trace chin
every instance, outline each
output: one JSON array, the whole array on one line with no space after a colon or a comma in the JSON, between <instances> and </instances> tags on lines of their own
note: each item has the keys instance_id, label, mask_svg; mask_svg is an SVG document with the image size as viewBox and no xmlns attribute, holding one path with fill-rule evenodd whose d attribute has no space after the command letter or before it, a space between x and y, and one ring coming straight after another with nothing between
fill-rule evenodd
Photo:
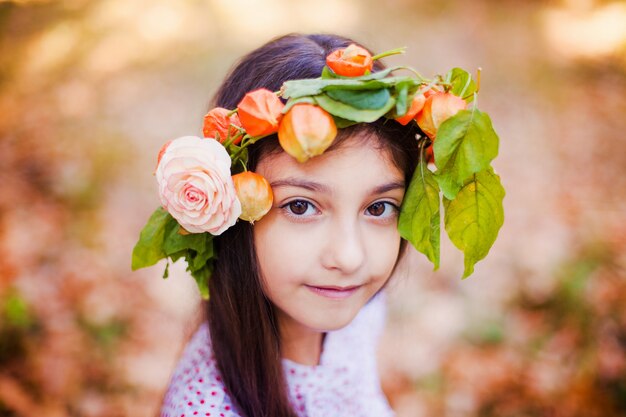
<instances>
[{"instance_id":1,"label":"chin","mask_svg":"<svg viewBox=\"0 0 626 417\"><path fill-rule=\"evenodd\" d=\"M309 320L310 327L322 332L339 330L345 327L351 323L357 315L358 311L353 312L345 312L337 313L339 312L328 311L324 316L320 317L313 318L313 320Z\"/></svg>"}]
</instances>

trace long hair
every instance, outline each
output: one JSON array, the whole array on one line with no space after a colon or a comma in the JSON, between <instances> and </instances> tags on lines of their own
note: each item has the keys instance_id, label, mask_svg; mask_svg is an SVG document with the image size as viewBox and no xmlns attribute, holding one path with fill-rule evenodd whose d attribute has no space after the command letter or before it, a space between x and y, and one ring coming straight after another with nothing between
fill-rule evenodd
<instances>
[{"instance_id":1,"label":"long hair","mask_svg":"<svg viewBox=\"0 0 626 417\"><path fill-rule=\"evenodd\" d=\"M210 297L206 309L214 354L227 391L244 417L295 417L296 415L289 402L285 377L283 373L277 317L273 305L263 294L261 277L253 241L253 228L248 222L240 221L215 239L218 258L209 285ZM212 105L233 109L247 92L263 87L276 92L285 80L320 77L328 53L345 47L354 42L350 39L333 35L308 35L290 34L271 41L243 57L226 78L213 99ZM408 185L417 160L416 133L420 132L415 126L405 127L394 121L380 120L374 123L361 124L340 130L332 147L337 146L344 139L358 132L375 138L382 151L387 151L393 161L405 174L405 181ZM260 159L281 150L274 134L249 147L248 169L254 171ZM373 71L379 71L385 67L377 60ZM404 252L407 243L402 239L400 253Z\"/></svg>"}]
</instances>

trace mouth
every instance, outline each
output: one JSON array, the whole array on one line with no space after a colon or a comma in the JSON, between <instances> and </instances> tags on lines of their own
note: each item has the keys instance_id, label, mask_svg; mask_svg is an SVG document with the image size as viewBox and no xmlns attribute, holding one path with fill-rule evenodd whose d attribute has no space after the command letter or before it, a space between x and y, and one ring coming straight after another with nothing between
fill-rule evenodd
<instances>
[{"instance_id":1,"label":"mouth","mask_svg":"<svg viewBox=\"0 0 626 417\"><path fill-rule=\"evenodd\" d=\"M306 285L305 286L314 293L321 296L332 299L343 299L347 298L356 292L362 285L356 286L341 287L339 286L324 286L322 287Z\"/></svg>"}]
</instances>

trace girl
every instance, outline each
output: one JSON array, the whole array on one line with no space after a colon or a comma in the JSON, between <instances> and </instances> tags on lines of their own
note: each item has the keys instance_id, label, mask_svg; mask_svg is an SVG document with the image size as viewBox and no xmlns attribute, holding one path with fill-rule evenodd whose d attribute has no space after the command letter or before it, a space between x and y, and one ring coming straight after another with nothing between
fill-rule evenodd
<instances>
[{"instance_id":1,"label":"girl","mask_svg":"<svg viewBox=\"0 0 626 417\"><path fill-rule=\"evenodd\" d=\"M405 107L384 107L381 114L396 114L398 122L381 117L366 123L349 123L335 132L334 121L329 123L329 143L321 150L287 141L309 119L284 116L277 139L265 129L248 148L246 169L265 178L274 196L266 214L256 222L236 221L237 215L248 210L224 191L217 208L209 209L210 250L201 236L193 242L194 254L186 259L199 285L207 275L210 298L206 305L206 320L189 342L171 380L162 409L161 416L387 416L394 415L380 389L375 360L376 344L384 323L384 289L405 251L407 241L401 238L398 225L400 211L419 199L412 196L402 203L419 160L425 156L423 134L413 119L428 94L416 88L404 91L414 98ZM292 95L281 88L287 80L317 79L338 50L356 58L336 70L338 80L375 74L385 69L376 58L364 74L352 72L372 55L346 38L330 35L288 35L270 42L245 56L221 85L212 104L225 109L239 109L239 116L249 134L244 118L271 111L273 101L254 102L255 112L244 113L244 97L260 88ZM172 234L165 226L163 252L174 260L182 256L179 240L197 231L191 223L203 214L178 219ZM159 181L166 177L167 167L186 165L172 157L194 140L185 138L162 149L156 174ZM203 194L187 184L180 191L185 204L195 206L206 201ZM232 119L223 145L241 155L241 148L231 147L238 132L229 130L239 122ZM446 118L461 110L453 105L463 98L445 96ZM332 96L349 103L364 98L353 93ZM401 102L402 89L400 83L388 89L398 96L391 103ZM162 198L164 206L173 213L181 204ZM322 117L312 123L313 129L322 129L328 122ZM141 241L158 236L154 229L142 232ZM135 264L135 257L149 256L136 246L134 256L134 268L150 264ZM197 260L209 259L215 251L216 260L208 267ZM382 99L366 91L367 103ZM362 104L356 103L352 111L362 117ZM216 141L197 140L204 146L218 146ZM431 181L422 168L423 183ZM161 185L162 194L173 186ZM187 230L178 234L178 223ZM434 210L439 215L439 199ZM236 191L243 202L240 186ZM411 240L417 248L422 243Z\"/></svg>"}]
</instances>

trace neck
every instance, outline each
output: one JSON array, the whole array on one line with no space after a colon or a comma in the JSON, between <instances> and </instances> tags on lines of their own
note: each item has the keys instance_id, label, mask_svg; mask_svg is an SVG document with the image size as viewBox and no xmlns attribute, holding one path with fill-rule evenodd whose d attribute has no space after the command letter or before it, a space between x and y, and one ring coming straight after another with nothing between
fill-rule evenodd
<instances>
[{"instance_id":1,"label":"neck","mask_svg":"<svg viewBox=\"0 0 626 417\"><path fill-rule=\"evenodd\" d=\"M281 341L281 353L282 357L303 365L315 366L319 365L325 333L313 330L299 324L279 313L279 325Z\"/></svg>"}]
</instances>

